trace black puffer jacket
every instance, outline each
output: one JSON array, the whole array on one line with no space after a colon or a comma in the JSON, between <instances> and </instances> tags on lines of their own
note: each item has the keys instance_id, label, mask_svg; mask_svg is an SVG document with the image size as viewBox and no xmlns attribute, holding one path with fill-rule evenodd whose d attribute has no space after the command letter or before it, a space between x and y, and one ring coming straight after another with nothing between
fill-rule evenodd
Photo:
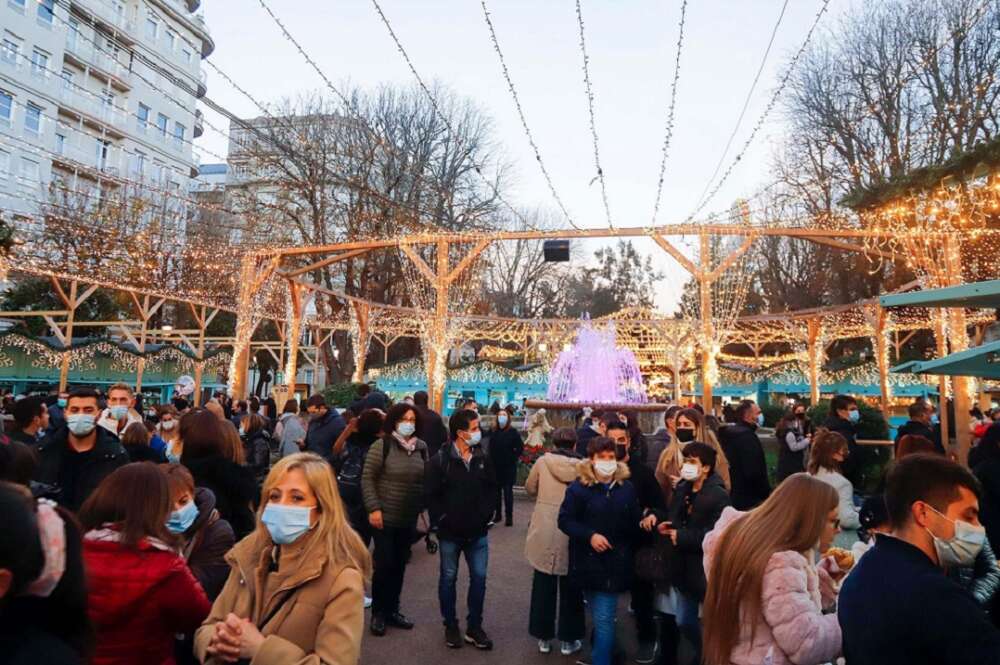
<instances>
[{"instance_id":1,"label":"black puffer jacket","mask_svg":"<svg viewBox=\"0 0 1000 665\"><path fill-rule=\"evenodd\" d=\"M993 599L1000 587L1000 569L994 553L987 540L972 567L953 568L948 570L948 575L971 593L977 602L987 610L992 606Z\"/></svg>"},{"instance_id":2,"label":"black puffer jacket","mask_svg":"<svg viewBox=\"0 0 1000 665\"><path fill-rule=\"evenodd\" d=\"M241 437L247 466L251 469L258 484L262 484L267 475L269 470L271 437L266 429L261 429Z\"/></svg>"},{"instance_id":3,"label":"black puffer jacket","mask_svg":"<svg viewBox=\"0 0 1000 665\"><path fill-rule=\"evenodd\" d=\"M53 498L61 505L75 513L105 477L130 461L126 451L117 438L98 426L96 430L97 438L93 448L75 468L70 468L71 455L77 455L69 449L67 428L63 427L37 447L39 462L33 480L54 488Z\"/></svg>"},{"instance_id":4,"label":"black puffer jacket","mask_svg":"<svg viewBox=\"0 0 1000 665\"><path fill-rule=\"evenodd\" d=\"M703 600L706 589L706 577L704 572L702 543L705 537L714 527L725 507L731 505L730 497L720 476L714 473L705 480L700 491L693 494L693 485L687 481L679 482L673 493L667 517L677 531L677 551L681 559L681 563L674 577L674 585L682 591Z\"/></svg>"},{"instance_id":5,"label":"black puffer jacket","mask_svg":"<svg viewBox=\"0 0 1000 665\"><path fill-rule=\"evenodd\" d=\"M583 590L616 593L629 589L632 580L635 543L640 531L641 512L635 489L630 481L628 467L619 461L614 483L609 486L596 480L591 460L582 460L577 466L579 477L567 489L558 517L558 528L569 536L569 574L576 584ZM589 541L595 533L604 536L612 546L610 550L600 553L594 550Z\"/></svg>"},{"instance_id":6,"label":"black puffer jacket","mask_svg":"<svg viewBox=\"0 0 1000 665\"><path fill-rule=\"evenodd\" d=\"M221 591L230 572L230 566L225 560L224 556L235 543L235 534L230 524L221 517L216 507L216 499L212 491L206 488L196 488L195 503L198 510L198 515L194 522L184 534L185 542L183 553L192 572L202 586L210 601L214 601Z\"/></svg>"},{"instance_id":7,"label":"black puffer jacket","mask_svg":"<svg viewBox=\"0 0 1000 665\"><path fill-rule=\"evenodd\" d=\"M505 428L492 430L489 435L488 450L493 462L498 484L502 486L507 485L513 485L516 480L518 463L524 448L524 443L520 433L510 425Z\"/></svg>"},{"instance_id":8,"label":"black puffer jacket","mask_svg":"<svg viewBox=\"0 0 1000 665\"><path fill-rule=\"evenodd\" d=\"M909 420L898 428L896 437L894 441L894 449L897 453L899 444L902 437L908 435L920 436L928 439L933 443L937 452L943 455L945 451L942 445L940 429L931 427L931 426L918 421Z\"/></svg>"},{"instance_id":9,"label":"black puffer jacket","mask_svg":"<svg viewBox=\"0 0 1000 665\"><path fill-rule=\"evenodd\" d=\"M467 468L453 444L446 444L437 455L430 457L425 466L425 488L427 505L432 525L436 527L440 538L445 540L466 542L479 539L487 534L489 523L496 507L496 478L491 459L479 446L473 447L473 453Z\"/></svg>"},{"instance_id":10,"label":"black puffer jacket","mask_svg":"<svg viewBox=\"0 0 1000 665\"><path fill-rule=\"evenodd\" d=\"M252 507L259 500L256 482L251 469L219 456L191 459L182 455L182 464L188 468L194 479L196 487L210 489L215 497L217 509L221 518L229 522L238 540L249 534L255 527L255 518Z\"/></svg>"}]
</instances>

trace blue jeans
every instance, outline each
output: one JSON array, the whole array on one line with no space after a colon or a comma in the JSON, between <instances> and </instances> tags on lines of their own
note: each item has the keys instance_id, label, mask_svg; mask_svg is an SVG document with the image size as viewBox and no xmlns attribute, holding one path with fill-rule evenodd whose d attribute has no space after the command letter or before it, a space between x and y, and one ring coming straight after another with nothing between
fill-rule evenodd
<instances>
[{"instance_id":1,"label":"blue jeans","mask_svg":"<svg viewBox=\"0 0 1000 665\"><path fill-rule=\"evenodd\" d=\"M591 652L592 665L612 665L615 642L615 625L618 600L618 595L613 593L586 591L588 606L592 614L593 634L593 642Z\"/></svg>"},{"instance_id":2,"label":"blue jeans","mask_svg":"<svg viewBox=\"0 0 1000 665\"><path fill-rule=\"evenodd\" d=\"M693 662L701 663L701 648L702 644L700 620L698 615L699 609L699 601L697 597L678 591L678 604L676 620L679 630L691 643L695 651L695 658Z\"/></svg>"},{"instance_id":3,"label":"blue jeans","mask_svg":"<svg viewBox=\"0 0 1000 665\"><path fill-rule=\"evenodd\" d=\"M467 624L469 628L481 627L486 588L486 582L489 553L488 537L484 536L474 541L460 541L440 540L440 573L438 590L441 612L446 625L457 622L456 609L456 583L458 574L460 554L464 556L469 569L470 581L467 599L468 613Z\"/></svg>"}]
</instances>

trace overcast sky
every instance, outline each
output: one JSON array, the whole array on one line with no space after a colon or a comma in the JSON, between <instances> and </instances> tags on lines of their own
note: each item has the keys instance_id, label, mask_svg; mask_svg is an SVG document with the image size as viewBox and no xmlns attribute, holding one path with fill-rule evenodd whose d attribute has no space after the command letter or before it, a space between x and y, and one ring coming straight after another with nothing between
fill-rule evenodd
<instances>
[{"instance_id":1,"label":"overcast sky","mask_svg":"<svg viewBox=\"0 0 1000 665\"><path fill-rule=\"evenodd\" d=\"M599 142L613 224L640 227L651 220L677 41L680 0L582 0ZM722 153L760 63L784 0L689 0L675 121L659 222L682 222L694 209ZM593 157L574 0L486 0L529 124L558 192L580 227L607 226ZM437 80L475 101L495 122L497 138L517 169L510 199L515 205L556 208L516 115L478 0L380 0L384 10L424 80ZM369 0L266 0L330 80L374 87L381 83L408 85L414 80ZM204 0L204 12L217 47L210 60L259 99L268 102L307 91L326 88L255 0ZM791 0L788 5L758 87L721 172L732 161L764 109L791 55L799 48L822 0ZM782 137L784 124L779 106L707 210L726 210L735 198L751 194L766 182L774 142ZM659 308L672 312L686 275L663 253L641 239L640 250L654 254L668 275L658 293ZM256 107L208 67L208 96L242 117L261 115ZM849 0L832 0L814 40L850 9ZM197 144L222 155L226 152L226 138L208 128ZM220 128L229 124L209 111L207 120ZM218 161L202 153L202 162Z\"/></svg>"}]
</instances>

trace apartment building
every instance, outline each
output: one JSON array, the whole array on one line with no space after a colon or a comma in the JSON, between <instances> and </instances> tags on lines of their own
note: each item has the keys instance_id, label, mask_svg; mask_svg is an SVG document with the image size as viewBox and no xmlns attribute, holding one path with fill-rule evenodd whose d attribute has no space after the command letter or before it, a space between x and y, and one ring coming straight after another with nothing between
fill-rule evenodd
<instances>
[{"instance_id":1,"label":"apartment building","mask_svg":"<svg viewBox=\"0 0 1000 665\"><path fill-rule=\"evenodd\" d=\"M158 197L186 197L199 166L191 142L204 132L197 100L206 94L205 76L200 64L215 48L202 15L196 13L202 0L0 0L0 212L30 214L56 192L84 192L82 200L96 200L110 189L123 186Z\"/></svg>"}]
</instances>

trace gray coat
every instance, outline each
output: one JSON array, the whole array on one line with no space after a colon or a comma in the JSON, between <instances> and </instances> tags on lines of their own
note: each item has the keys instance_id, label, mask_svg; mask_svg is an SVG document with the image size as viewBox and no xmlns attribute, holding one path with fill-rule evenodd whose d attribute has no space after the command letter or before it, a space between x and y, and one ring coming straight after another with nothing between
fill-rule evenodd
<instances>
[{"instance_id":1,"label":"gray coat","mask_svg":"<svg viewBox=\"0 0 1000 665\"><path fill-rule=\"evenodd\" d=\"M280 432L279 453L279 458L288 455L300 452L301 450L298 445L298 441L304 441L306 437L306 429L300 417L295 414L289 413L281 414L279 421Z\"/></svg>"}]
</instances>

